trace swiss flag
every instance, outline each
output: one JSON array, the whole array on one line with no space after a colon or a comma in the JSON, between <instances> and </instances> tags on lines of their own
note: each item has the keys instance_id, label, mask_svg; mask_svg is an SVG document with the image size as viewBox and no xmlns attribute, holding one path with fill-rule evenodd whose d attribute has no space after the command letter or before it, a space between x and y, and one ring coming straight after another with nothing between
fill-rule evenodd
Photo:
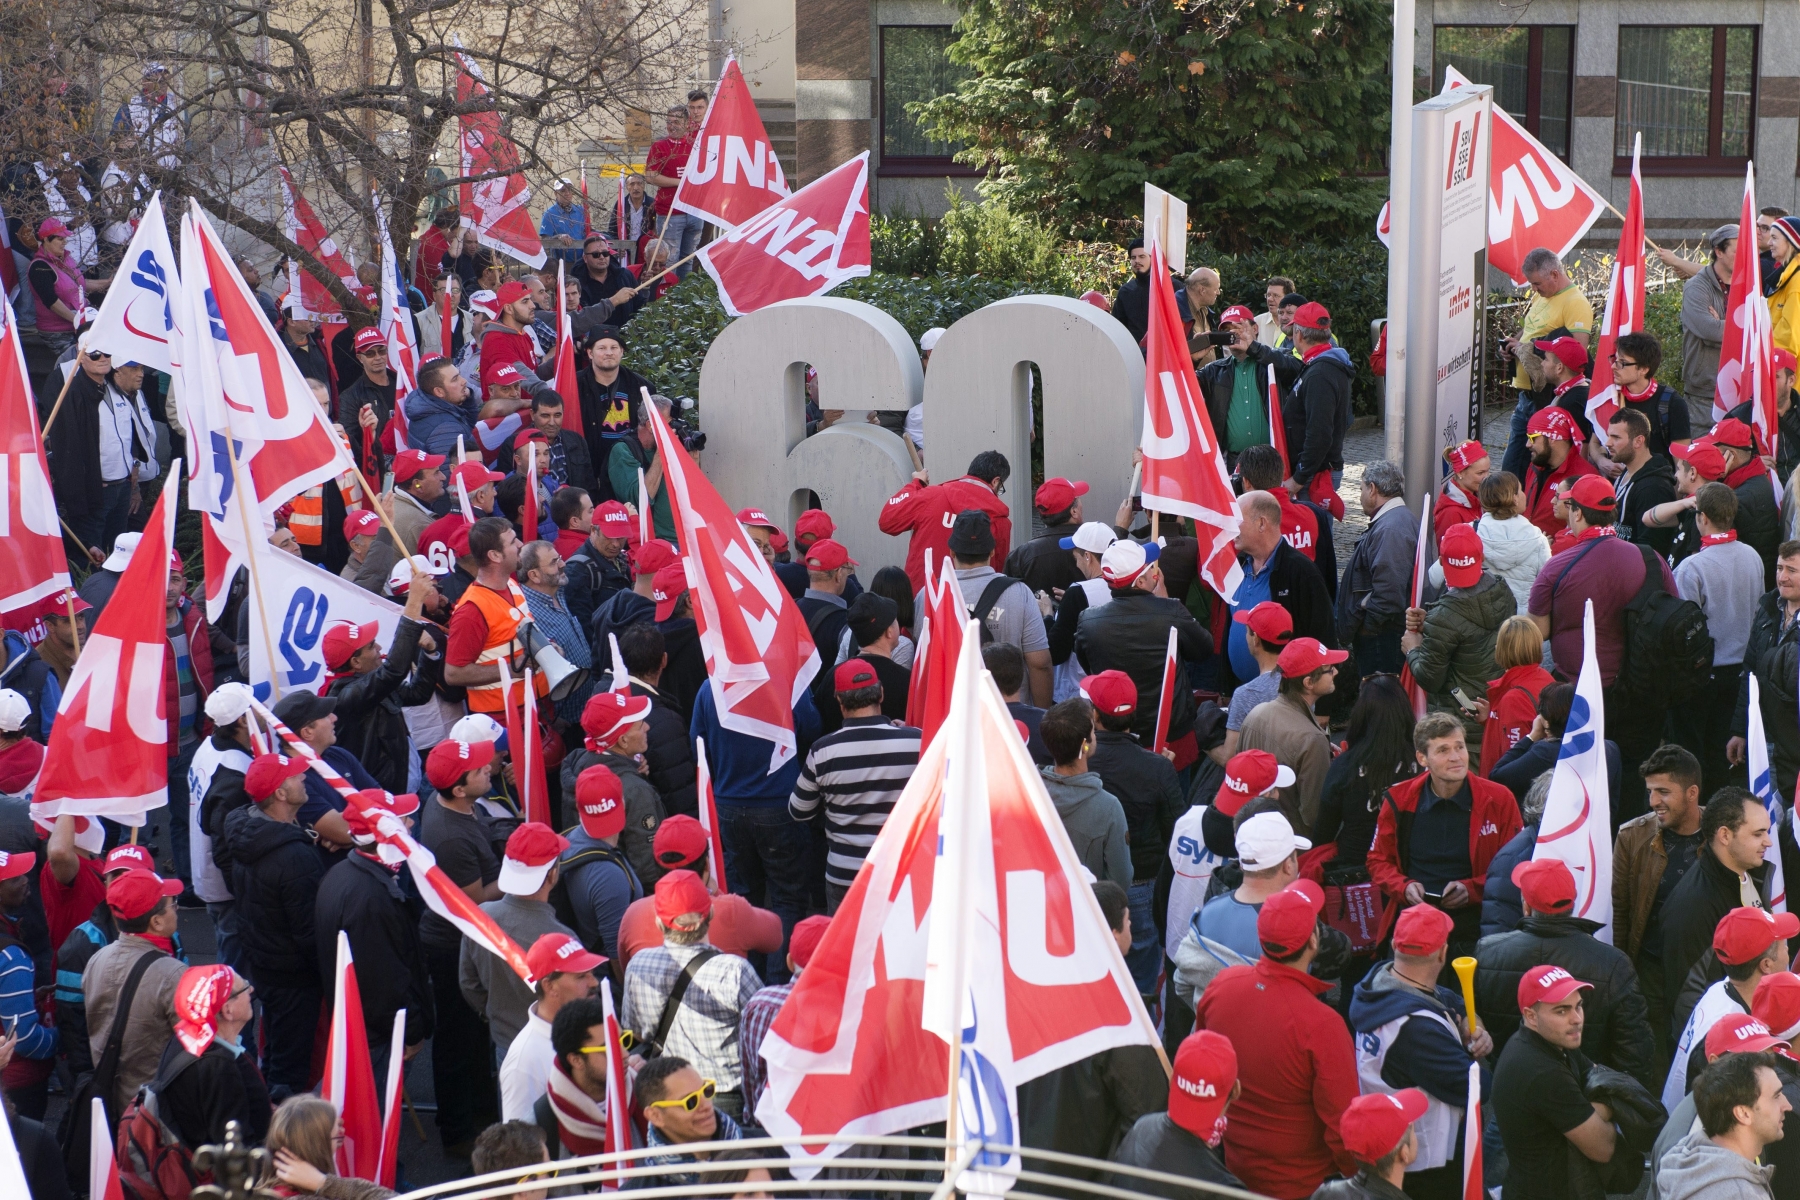
<instances>
[{"instance_id":1,"label":"swiss flag","mask_svg":"<svg viewBox=\"0 0 1800 1200\"><path fill-rule=\"evenodd\" d=\"M819 654L797 604L775 576L726 503L702 473L646 395L645 403L663 461L695 618L721 726L775 744L768 772L773 773L798 752L792 710L821 668Z\"/></svg>"},{"instance_id":2,"label":"swiss flag","mask_svg":"<svg viewBox=\"0 0 1800 1200\"><path fill-rule=\"evenodd\" d=\"M16 630L30 630L59 603L71 581L28 372L14 312L9 302L0 296L0 624ZM3 246L0 254L11 254Z\"/></svg>"},{"instance_id":3,"label":"swiss flag","mask_svg":"<svg viewBox=\"0 0 1800 1200\"><path fill-rule=\"evenodd\" d=\"M547 258L529 210L531 191L520 166L518 148L502 131L499 113L492 105L480 111L468 111L468 106L482 102L490 94L478 66L470 56L456 52L459 71L456 85L460 132L460 169L465 181L460 184L459 197L462 224L472 229L481 244L539 269Z\"/></svg>"},{"instance_id":4,"label":"swiss flag","mask_svg":"<svg viewBox=\"0 0 1800 1200\"><path fill-rule=\"evenodd\" d=\"M931 576L931 549L926 549L926 602L909 690L906 723L922 730L924 742L929 743L948 714L956 664L960 656L964 625L970 616L951 562L946 556L937 579Z\"/></svg>"},{"instance_id":5,"label":"swiss flag","mask_svg":"<svg viewBox=\"0 0 1800 1200\"><path fill-rule=\"evenodd\" d=\"M1600 336L1593 365L1586 414L1597 431L1604 429L1621 405L1620 389L1614 383L1611 358L1619 336L1643 330L1645 314L1645 230L1640 166L1641 132L1635 138L1629 200L1609 284Z\"/></svg>"},{"instance_id":6,"label":"swiss flag","mask_svg":"<svg viewBox=\"0 0 1800 1200\"><path fill-rule=\"evenodd\" d=\"M321 1084L321 1097L337 1107L343 1128L343 1139L336 1151L338 1175L374 1181L379 1177L383 1130L369 1043L351 949L346 931L337 931L336 976L326 1055L326 1069Z\"/></svg>"},{"instance_id":7,"label":"swiss flag","mask_svg":"<svg viewBox=\"0 0 1800 1200\"><path fill-rule=\"evenodd\" d=\"M762 1045L770 1081L755 1114L771 1135L802 1138L809 1153L835 1155L864 1136L889 1134L945 1118L948 1059L947 1032L960 1031L964 1088L961 1123L969 1136L1016 1145L1009 1092L1017 1085L1112 1047L1155 1043L1155 1033L1060 820L992 678L982 669L977 629L963 628L952 702L942 733L927 748L818 948ZM795 1159L795 1174L817 1170L821 1163Z\"/></svg>"},{"instance_id":8,"label":"swiss flag","mask_svg":"<svg viewBox=\"0 0 1800 1200\"><path fill-rule=\"evenodd\" d=\"M181 475L176 461L118 584L117 596L132 598L130 603L107 604L84 644L61 700L31 806L32 816L48 824L63 814L107 817L125 824L141 825L146 811L167 804L169 752L165 702L165 673L168 648L165 613L175 519L175 495Z\"/></svg>"},{"instance_id":9,"label":"swiss flag","mask_svg":"<svg viewBox=\"0 0 1800 1200\"><path fill-rule=\"evenodd\" d=\"M729 231L790 194L783 172L735 57L728 59L693 145L692 150L672 203L675 210L689 213Z\"/></svg>"},{"instance_id":10,"label":"swiss flag","mask_svg":"<svg viewBox=\"0 0 1800 1200\"><path fill-rule=\"evenodd\" d=\"M1146 388L1142 438L1143 466L1142 499L1144 508L1194 519L1199 539L1200 574L1208 586L1228 601L1234 598L1242 576L1234 541L1241 523L1241 513L1199 389L1174 297L1166 288L1152 288L1146 344ZM1166 276L1160 247L1154 247L1154 279Z\"/></svg>"},{"instance_id":11,"label":"swiss flag","mask_svg":"<svg viewBox=\"0 0 1800 1200\"><path fill-rule=\"evenodd\" d=\"M354 294L363 294L366 289L295 183L288 169L284 166L278 169L283 198L285 231L290 240L313 256ZM323 284L295 260L290 260L288 268L290 295L297 295L308 320L342 312L342 306Z\"/></svg>"},{"instance_id":12,"label":"swiss flag","mask_svg":"<svg viewBox=\"0 0 1800 1200\"><path fill-rule=\"evenodd\" d=\"M717 285L722 303L730 315L737 317L783 300L822 295L849 278L871 274L868 187L869 153L865 151L807 186L767 208L700 250L698 259Z\"/></svg>"}]
</instances>

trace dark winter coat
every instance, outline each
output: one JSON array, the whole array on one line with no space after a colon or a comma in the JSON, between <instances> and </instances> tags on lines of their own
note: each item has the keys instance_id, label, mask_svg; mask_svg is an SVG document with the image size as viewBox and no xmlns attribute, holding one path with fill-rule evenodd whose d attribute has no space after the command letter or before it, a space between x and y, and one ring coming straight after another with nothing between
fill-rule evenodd
<instances>
[{"instance_id":1,"label":"dark winter coat","mask_svg":"<svg viewBox=\"0 0 1800 1200\"><path fill-rule=\"evenodd\" d=\"M617 592L631 590L635 580L623 549L616 560L607 558L594 547L591 538L567 559L567 581L564 599L571 614L588 635L595 663L610 663L605 637L593 641L593 622L596 610Z\"/></svg>"},{"instance_id":2,"label":"dark winter coat","mask_svg":"<svg viewBox=\"0 0 1800 1200\"><path fill-rule=\"evenodd\" d=\"M1213 637L1178 600L1159 597L1137 588L1113 589L1110 603L1084 611L1075 634L1075 652L1084 670L1091 675L1114 668L1130 675L1140 698L1131 732L1145 745L1153 738L1159 708L1153 698L1160 696L1171 624L1177 631L1178 658L1183 662L1204 660L1214 652ZM1180 739L1193 729L1197 708L1191 692L1178 674L1168 732L1169 740Z\"/></svg>"},{"instance_id":3,"label":"dark winter coat","mask_svg":"<svg viewBox=\"0 0 1800 1200\"><path fill-rule=\"evenodd\" d=\"M158 1096L158 1114L190 1152L202 1145L216 1145L224 1142L227 1122L237 1121L245 1144L259 1144L268 1132L272 1111L266 1084L256 1065L253 1046L234 1053L216 1038L197 1059L172 1035L150 1088Z\"/></svg>"},{"instance_id":4,"label":"dark winter coat","mask_svg":"<svg viewBox=\"0 0 1800 1200\"><path fill-rule=\"evenodd\" d=\"M419 935L419 916L409 907L395 873L360 851L350 853L326 873L319 886L314 926L319 979L334 979L338 931L346 931L357 968L365 1027L372 1044L385 1044L391 1039L395 1013L406 1008L404 1043L413 1046L431 1035L435 1025L433 992ZM327 1007L331 1004L332 989L324 988Z\"/></svg>"},{"instance_id":5,"label":"dark winter coat","mask_svg":"<svg viewBox=\"0 0 1800 1200\"><path fill-rule=\"evenodd\" d=\"M1419 531L1418 517L1402 504L1377 514L1355 546L1343 573L1336 601L1337 634L1344 646L1360 636L1371 636L1401 629L1410 599L1410 588Z\"/></svg>"},{"instance_id":6,"label":"dark winter coat","mask_svg":"<svg viewBox=\"0 0 1800 1200\"><path fill-rule=\"evenodd\" d=\"M1343 469L1343 442L1352 417L1351 386L1356 370L1346 350L1334 345L1302 365L1288 400L1284 402L1283 415L1287 443L1292 462L1291 475L1304 493L1316 473Z\"/></svg>"},{"instance_id":7,"label":"dark winter coat","mask_svg":"<svg viewBox=\"0 0 1800 1200\"><path fill-rule=\"evenodd\" d=\"M667 814L663 800L656 788L640 773L636 763L620 755L581 749L565 757L561 769L562 790L565 796L575 796L580 773L594 766L606 766L621 779L626 813L625 822L618 844L647 890L652 889L665 870L656 862L653 850L654 834Z\"/></svg>"},{"instance_id":8,"label":"dark winter coat","mask_svg":"<svg viewBox=\"0 0 1800 1200\"><path fill-rule=\"evenodd\" d=\"M1089 759L1089 769L1100 776L1102 786L1120 802L1125 814L1134 882L1154 880L1167 856L1175 823L1188 809L1175 769L1166 758L1149 750L1130 734L1099 729Z\"/></svg>"},{"instance_id":9,"label":"dark winter coat","mask_svg":"<svg viewBox=\"0 0 1800 1200\"><path fill-rule=\"evenodd\" d=\"M1659 455L1655 455L1634 474L1626 488L1623 507L1616 520L1620 535L1637 544L1649 546L1666 557L1670 552L1676 531L1675 526L1651 527L1643 524L1643 514L1658 505L1678 498L1672 463Z\"/></svg>"},{"instance_id":10,"label":"dark winter coat","mask_svg":"<svg viewBox=\"0 0 1800 1200\"><path fill-rule=\"evenodd\" d=\"M1524 918L1521 889L1511 880L1512 871L1522 862L1532 858L1540 822L1533 822L1523 827L1492 859L1483 891L1480 932L1482 937L1509 932L1517 928Z\"/></svg>"},{"instance_id":11,"label":"dark winter coat","mask_svg":"<svg viewBox=\"0 0 1800 1200\"><path fill-rule=\"evenodd\" d=\"M400 793L407 791L409 740L402 707L427 703L434 695L434 683L424 672L412 673L424 625L402 615L398 623L389 651L379 668L368 674L338 679L331 684L326 695L337 699L338 739L389 792Z\"/></svg>"},{"instance_id":12,"label":"dark winter coat","mask_svg":"<svg viewBox=\"0 0 1800 1200\"><path fill-rule=\"evenodd\" d=\"M315 908L327 863L310 832L295 823L272 820L254 805L233 810L224 818L224 840L230 844L231 882L250 978L258 987L317 988L333 976L319 973L320 956L315 928ZM335 963L335 939L330 953Z\"/></svg>"},{"instance_id":13,"label":"dark winter coat","mask_svg":"<svg viewBox=\"0 0 1800 1200\"><path fill-rule=\"evenodd\" d=\"M1672 890L1660 913L1663 936L1664 995L1671 1008L1671 1037L1679 1034L1692 1008L1675 1013L1676 999L1681 995L1691 969L1711 950L1718 921L1742 903L1738 875L1719 861L1710 845L1700 846L1693 865ZM1760 863L1747 874L1768 907L1767 863Z\"/></svg>"},{"instance_id":14,"label":"dark winter coat","mask_svg":"<svg viewBox=\"0 0 1800 1200\"><path fill-rule=\"evenodd\" d=\"M1200 369L1197 377L1215 434L1224 439L1238 358L1222 348L1218 357ZM1301 365L1298 360L1259 341L1253 341L1246 355L1247 359L1256 365L1260 394L1266 396L1268 366L1274 365L1281 409L1284 414L1293 387L1300 375Z\"/></svg>"},{"instance_id":15,"label":"dark winter coat","mask_svg":"<svg viewBox=\"0 0 1800 1200\"><path fill-rule=\"evenodd\" d=\"M1782 627L1783 603L1777 590L1766 592L1757 605L1747 643L1732 733L1738 737L1748 737L1749 676L1754 673L1758 679L1763 726L1767 736L1772 770L1779 796L1793 796L1800 767L1800 716L1797 712L1796 681L1800 663L1800 619Z\"/></svg>"},{"instance_id":16,"label":"dark winter coat","mask_svg":"<svg viewBox=\"0 0 1800 1200\"><path fill-rule=\"evenodd\" d=\"M415 390L404 399L403 406L407 421L407 441L409 446L433 455L441 455L454 462L459 436L466 448L472 451L476 445L473 429L482 404L472 393L461 405L455 405L420 390Z\"/></svg>"},{"instance_id":17,"label":"dark winter coat","mask_svg":"<svg viewBox=\"0 0 1800 1200\"><path fill-rule=\"evenodd\" d=\"M1516 599L1504 580L1484 572L1472 588L1450 588L1425 611L1421 644L1405 655L1415 681L1426 691L1430 710L1450 713L1461 719L1472 756L1477 755L1485 722L1461 710L1452 692L1457 688L1473 700L1486 697L1489 683L1503 674L1495 661L1495 642L1499 626L1516 612Z\"/></svg>"}]
</instances>

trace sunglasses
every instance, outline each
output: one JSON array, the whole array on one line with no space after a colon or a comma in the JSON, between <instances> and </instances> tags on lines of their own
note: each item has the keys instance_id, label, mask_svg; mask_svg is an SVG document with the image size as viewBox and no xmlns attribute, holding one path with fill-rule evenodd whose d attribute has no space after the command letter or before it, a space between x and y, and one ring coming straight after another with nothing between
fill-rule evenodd
<instances>
[{"instance_id":1,"label":"sunglasses","mask_svg":"<svg viewBox=\"0 0 1800 1200\"><path fill-rule=\"evenodd\" d=\"M610 252L606 251L590 252L584 252L584 257L591 258L607 258L611 257Z\"/></svg>"},{"instance_id":2,"label":"sunglasses","mask_svg":"<svg viewBox=\"0 0 1800 1200\"><path fill-rule=\"evenodd\" d=\"M690 1112L696 1110L701 1099L711 1100L717 1094L717 1086L714 1080L706 1079L700 1088L682 1097L676 1099L651 1102L650 1107L680 1107Z\"/></svg>"},{"instance_id":3,"label":"sunglasses","mask_svg":"<svg viewBox=\"0 0 1800 1200\"><path fill-rule=\"evenodd\" d=\"M96 362L110 359L110 354L100 351L89 351L85 353L88 360Z\"/></svg>"},{"instance_id":4,"label":"sunglasses","mask_svg":"<svg viewBox=\"0 0 1800 1200\"><path fill-rule=\"evenodd\" d=\"M621 1030L620 1035L620 1046L622 1051L630 1051L636 1044L635 1034L630 1030ZM599 1053L604 1054L609 1052L607 1045L585 1046L579 1048L579 1052L583 1054Z\"/></svg>"}]
</instances>

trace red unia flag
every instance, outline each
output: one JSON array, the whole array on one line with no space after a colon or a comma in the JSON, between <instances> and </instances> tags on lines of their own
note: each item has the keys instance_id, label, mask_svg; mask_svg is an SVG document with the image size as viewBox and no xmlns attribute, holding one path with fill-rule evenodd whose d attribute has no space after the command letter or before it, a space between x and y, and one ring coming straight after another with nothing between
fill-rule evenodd
<instances>
[{"instance_id":1,"label":"red unia flag","mask_svg":"<svg viewBox=\"0 0 1800 1200\"><path fill-rule=\"evenodd\" d=\"M472 230L482 245L515 258L534 268L542 267L547 258L529 211L530 188L521 169L517 146L502 132L500 115L494 107L460 114L460 171L465 180L459 187L461 223ZM458 53L457 103L461 107L484 100L489 94L479 67L468 54Z\"/></svg>"},{"instance_id":2,"label":"red unia flag","mask_svg":"<svg viewBox=\"0 0 1800 1200\"><path fill-rule=\"evenodd\" d=\"M799 609L727 505L668 428L659 410L646 399L646 407L663 461L691 599L718 717L722 727L775 743L768 771L773 773L798 752L792 709L821 668L819 654Z\"/></svg>"},{"instance_id":3,"label":"red unia flag","mask_svg":"<svg viewBox=\"0 0 1800 1200\"><path fill-rule=\"evenodd\" d=\"M1778 423L1772 357L1772 331L1768 305L1763 299L1758 255L1740 251L1728 293L1727 308L1712 415L1716 422L1730 409L1750 399L1752 421L1763 443L1760 451L1772 455L1776 452L1775 437ZM1740 230L1752 230L1758 211L1755 196L1754 163L1747 165Z\"/></svg>"},{"instance_id":4,"label":"red unia flag","mask_svg":"<svg viewBox=\"0 0 1800 1200\"><path fill-rule=\"evenodd\" d=\"M279 171L283 200L285 232L289 239L309 253L354 294L361 294L365 289L332 237L327 231L284 165ZM327 315L342 313L342 307L326 286L295 261L290 261L288 269L290 296L297 296L306 318L315 320Z\"/></svg>"},{"instance_id":5,"label":"red unia flag","mask_svg":"<svg viewBox=\"0 0 1800 1200\"><path fill-rule=\"evenodd\" d=\"M31 807L32 816L48 824L61 815L104 816L128 825L143 825L146 811L167 803L169 753L164 684L169 649L164 619L175 521L175 495L180 477L176 462L119 581L117 594L132 602L107 605L85 642L60 702Z\"/></svg>"},{"instance_id":6,"label":"red unia flag","mask_svg":"<svg viewBox=\"0 0 1800 1200\"><path fill-rule=\"evenodd\" d=\"M399 446L405 447L404 396L417 388L416 376L420 358L414 338L413 318L406 297L406 287L393 248L379 192L372 189L371 199L377 225L381 275L379 327L386 341L388 362L394 374L397 401L394 406L394 423Z\"/></svg>"},{"instance_id":7,"label":"red unia flag","mask_svg":"<svg viewBox=\"0 0 1800 1200\"><path fill-rule=\"evenodd\" d=\"M337 1107L343 1127L343 1139L336 1152L338 1175L374 1181L378 1178L382 1140L382 1121L358 984L347 934L340 929L338 933L333 1005L326 1054L326 1068L321 1084L321 1097Z\"/></svg>"},{"instance_id":8,"label":"red unia flag","mask_svg":"<svg viewBox=\"0 0 1800 1200\"><path fill-rule=\"evenodd\" d=\"M1641 133L1635 136L1629 199L1609 285L1600 338L1595 356L1586 414L1597 431L1603 429L1621 406L1620 390L1614 382L1611 359L1618 337L1643 330L1645 303L1644 217L1640 169Z\"/></svg>"},{"instance_id":9,"label":"red unia flag","mask_svg":"<svg viewBox=\"0 0 1800 1200\"><path fill-rule=\"evenodd\" d=\"M631 1122L629 1111L632 1092L625 1051L622 1044L622 1029L614 1007L610 979L603 976L599 981L605 1024L607 1051L604 1155L624 1155L631 1150ZM616 1182L602 1183L602 1190L617 1190L620 1185Z\"/></svg>"},{"instance_id":10,"label":"red unia flag","mask_svg":"<svg viewBox=\"0 0 1800 1200\"><path fill-rule=\"evenodd\" d=\"M566 292L564 284L565 262L559 259L557 296L558 340L555 352L555 371L552 387L564 401L563 428L585 439L584 424L580 404L578 371L570 316L567 311ZM583 179L585 204L585 169Z\"/></svg>"},{"instance_id":11,"label":"red unia flag","mask_svg":"<svg viewBox=\"0 0 1800 1200\"><path fill-rule=\"evenodd\" d=\"M1155 1044L1155 1035L1078 859L1000 694L981 665L977 629L963 629L950 714L921 759L809 965L762 1045L770 1082L755 1112L771 1135L801 1137L809 1154L832 1156L866 1135L883 1135L945 1119L950 1041L960 1043L962 1095L958 1123L964 1135L1017 1145L1012 1088L1116 1045ZM806 1177L827 1164L795 1155L794 1172Z\"/></svg>"},{"instance_id":12,"label":"red unia flag","mask_svg":"<svg viewBox=\"0 0 1800 1200\"><path fill-rule=\"evenodd\" d=\"M12 304L0 297L0 625L17 630L32 630L46 613L56 608L71 581L32 390Z\"/></svg>"},{"instance_id":13,"label":"red unia flag","mask_svg":"<svg viewBox=\"0 0 1800 1200\"><path fill-rule=\"evenodd\" d=\"M960 656L964 626L969 618L969 609L964 600L950 560L946 557L936 578L932 576L931 550L926 550L926 610L923 615L908 698L906 722L920 729L926 744L935 736L949 710L956 665Z\"/></svg>"},{"instance_id":14,"label":"red unia flag","mask_svg":"<svg viewBox=\"0 0 1800 1200\"><path fill-rule=\"evenodd\" d=\"M1165 654L1165 664L1160 686L1158 713L1153 736L1152 750L1160 755L1167 746L1167 737L1172 716L1172 705L1179 675L1178 636L1176 628L1171 626Z\"/></svg>"},{"instance_id":15,"label":"red unia flag","mask_svg":"<svg viewBox=\"0 0 1800 1200\"><path fill-rule=\"evenodd\" d=\"M1234 598L1242 576L1234 540L1241 524L1241 513L1197 382L1175 300L1168 287L1152 287L1146 348L1146 389L1142 439L1143 467L1142 500L1144 508L1194 519L1199 539L1200 573L1207 584L1228 601ZM1152 279L1168 278L1159 246L1155 247Z\"/></svg>"},{"instance_id":16,"label":"red unia flag","mask_svg":"<svg viewBox=\"0 0 1800 1200\"><path fill-rule=\"evenodd\" d=\"M698 819L708 839L707 858L712 887L715 894L722 894L728 891L722 842L722 832L703 739L696 738L696 752Z\"/></svg>"},{"instance_id":17,"label":"red unia flag","mask_svg":"<svg viewBox=\"0 0 1800 1200\"><path fill-rule=\"evenodd\" d=\"M673 208L731 230L791 193L735 56L727 60L699 131L673 201Z\"/></svg>"},{"instance_id":18,"label":"red unia flag","mask_svg":"<svg viewBox=\"0 0 1800 1200\"><path fill-rule=\"evenodd\" d=\"M762 211L700 250L699 260L718 287L721 301L731 316L740 316L780 301L824 294L847 279L871 274L868 189L869 153L865 152Z\"/></svg>"}]
</instances>

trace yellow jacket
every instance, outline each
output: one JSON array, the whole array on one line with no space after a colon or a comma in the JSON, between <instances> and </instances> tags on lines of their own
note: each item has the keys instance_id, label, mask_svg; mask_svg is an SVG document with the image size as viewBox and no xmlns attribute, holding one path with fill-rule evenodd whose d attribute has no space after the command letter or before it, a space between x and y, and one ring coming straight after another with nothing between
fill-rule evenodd
<instances>
[{"instance_id":1,"label":"yellow jacket","mask_svg":"<svg viewBox=\"0 0 1800 1200\"><path fill-rule=\"evenodd\" d=\"M1797 253L1778 274L1778 284L1768 298L1772 327L1772 343L1800 357L1800 253Z\"/></svg>"}]
</instances>

